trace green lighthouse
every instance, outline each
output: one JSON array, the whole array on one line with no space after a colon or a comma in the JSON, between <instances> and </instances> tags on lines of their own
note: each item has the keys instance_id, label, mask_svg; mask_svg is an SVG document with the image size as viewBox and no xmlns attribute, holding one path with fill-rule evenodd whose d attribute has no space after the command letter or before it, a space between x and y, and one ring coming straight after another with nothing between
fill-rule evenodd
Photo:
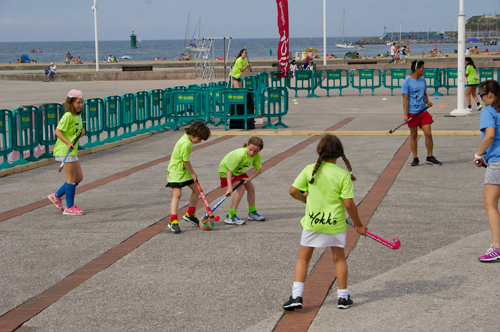
<instances>
[{"instance_id":1,"label":"green lighthouse","mask_svg":"<svg viewBox=\"0 0 500 332\"><path fill-rule=\"evenodd\" d=\"M131 40L131 48L137 48L137 37L134 33L134 31L132 31L132 35L130 36Z\"/></svg>"}]
</instances>

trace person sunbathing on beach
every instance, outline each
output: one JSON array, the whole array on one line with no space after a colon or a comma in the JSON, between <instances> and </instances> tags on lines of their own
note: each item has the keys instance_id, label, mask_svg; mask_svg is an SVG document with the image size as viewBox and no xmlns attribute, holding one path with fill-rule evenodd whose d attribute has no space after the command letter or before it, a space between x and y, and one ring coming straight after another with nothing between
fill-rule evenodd
<instances>
[{"instance_id":1,"label":"person sunbathing on beach","mask_svg":"<svg viewBox=\"0 0 500 332\"><path fill-rule=\"evenodd\" d=\"M159 57L157 57L153 60L155 61L159 61Z\"/></svg>"}]
</instances>

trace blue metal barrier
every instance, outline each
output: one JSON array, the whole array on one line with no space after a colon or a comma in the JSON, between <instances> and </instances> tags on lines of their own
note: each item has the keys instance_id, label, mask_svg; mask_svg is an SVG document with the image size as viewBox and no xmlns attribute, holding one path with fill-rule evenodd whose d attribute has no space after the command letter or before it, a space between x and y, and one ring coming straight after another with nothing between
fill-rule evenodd
<instances>
[{"instance_id":1,"label":"blue metal barrier","mask_svg":"<svg viewBox=\"0 0 500 332\"><path fill-rule=\"evenodd\" d=\"M134 101L134 94L128 93L121 96L122 101L121 122L122 120L123 132L121 136L120 134L120 138L125 138L132 137L136 135L132 128L135 122Z\"/></svg>"},{"instance_id":2,"label":"blue metal barrier","mask_svg":"<svg viewBox=\"0 0 500 332\"><path fill-rule=\"evenodd\" d=\"M13 119L13 136L14 150L19 152L19 159L11 165L13 166L25 164L32 161L38 161L39 159L35 157L34 152L36 147L38 147L39 143L40 124L38 108L33 106L27 106L23 107L20 107L14 110ZM29 150L30 154L29 158L24 159L24 152Z\"/></svg>"},{"instance_id":3,"label":"blue metal barrier","mask_svg":"<svg viewBox=\"0 0 500 332\"><path fill-rule=\"evenodd\" d=\"M339 69L335 70L324 70L320 71L318 76L319 84L319 88L327 90L327 95L329 98L329 90L338 89L341 97L342 95L342 89L349 87L350 83L349 77L350 79L349 71L345 69Z\"/></svg>"},{"instance_id":4,"label":"blue metal barrier","mask_svg":"<svg viewBox=\"0 0 500 332\"><path fill-rule=\"evenodd\" d=\"M8 154L12 152L13 148L13 131L14 133L12 112L10 110L2 109L0 111L0 155L3 159L0 165L0 170L12 167L14 166L8 162Z\"/></svg>"},{"instance_id":5,"label":"blue metal barrier","mask_svg":"<svg viewBox=\"0 0 500 332\"><path fill-rule=\"evenodd\" d=\"M423 78L426 79L427 85L430 88L434 88L434 92L428 95L431 96L443 96L443 94L438 91L440 87L444 86L442 71L438 68L426 68Z\"/></svg>"},{"instance_id":6,"label":"blue metal barrier","mask_svg":"<svg viewBox=\"0 0 500 332\"><path fill-rule=\"evenodd\" d=\"M407 69L386 69L383 73L383 83L384 87L389 88L391 91L391 96L393 96L393 90L396 89L401 89L403 81L406 79L408 74L409 74L409 70ZM389 82L388 80L388 76L390 77Z\"/></svg>"},{"instance_id":7,"label":"blue metal barrier","mask_svg":"<svg viewBox=\"0 0 500 332\"><path fill-rule=\"evenodd\" d=\"M447 95L449 95L449 89L452 88L457 88L458 86L458 72L457 68L448 68L440 70L441 78L440 84L441 86L446 88L447 90Z\"/></svg>"},{"instance_id":8,"label":"blue metal barrier","mask_svg":"<svg viewBox=\"0 0 500 332\"><path fill-rule=\"evenodd\" d=\"M57 136L55 135L55 131L57 127L58 122L65 112L64 106L58 103L52 104L45 104L39 107L39 111L42 122L40 125L40 144L44 145L46 151L38 158L50 158L54 156L49 152L49 146L55 144L57 140Z\"/></svg>"},{"instance_id":9,"label":"blue metal barrier","mask_svg":"<svg viewBox=\"0 0 500 332\"><path fill-rule=\"evenodd\" d=\"M114 142L120 140L119 131L122 127L122 115L121 117L122 109L122 98L119 96L109 96L103 99L104 105L104 130L107 134L107 138L102 142L105 143Z\"/></svg>"},{"instance_id":10,"label":"blue metal barrier","mask_svg":"<svg viewBox=\"0 0 500 332\"><path fill-rule=\"evenodd\" d=\"M135 135L142 134L147 132L147 123L149 120L149 114L148 93L145 91L139 91L134 94L134 110L135 122L137 126L135 133ZM142 129L140 128L142 124Z\"/></svg>"},{"instance_id":11,"label":"blue metal barrier","mask_svg":"<svg viewBox=\"0 0 500 332\"><path fill-rule=\"evenodd\" d=\"M261 128L271 127L277 130L279 125L285 128L289 128L281 120L282 116L286 115L288 112L288 90L285 88L264 88L262 91L262 107L261 112L262 116L267 118L267 123ZM272 119L277 117L279 121L275 124L272 123Z\"/></svg>"},{"instance_id":12,"label":"blue metal barrier","mask_svg":"<svg viewBox=\"0 0 500 332\"><path fill-rule=\"evenodd\" d=\"M307 90L308 93L307 98L314 97L319 97L313 93L316 87L316 74L314 71L306 70L304 71L296 71L295 79L291 78L293 74L290 71L289 74L288 79L286 79L287 87L290 89L295 90L295 97L298 97L297 92L300 90Z\"/></svg>"},{"instance_id":13,"label":"blue metal barrier","mask_svg":"<svg viewBox=\"0 0 500 332\"><path fill-rule=\"evenodd\" d=\"M86 99L84 102L82 112L81 114L83 122L83 127L85 130L85 134L88 138L88 142L80 148L84 149L96 146L102 144L100 136L104 129L104 104L102 99L98 98L93 98L91 99ZM95 140L92 142L93 138Z\"/></svg>"},{"instance_id":14,"label":"blue metal barrier","mask_svg":"<svg viewBox=\"0 0 500 332\"><path fill-rule=\"evenodd\" d=\"M376 69L355 69L351 74L351 81L352 87L359 90L360 97L362 89L371 89L372 93L372 96L374 96L374 90L382 86L381 79L382 81L382 74L380 70ZM378 80L375 79L375 73L377 73ZM358 74L358 78L356 81L356 74Z\"/></svg>"},{"instance_id":15,"label":"blue metal barrier","mask_svg":"<svg viewBox=\"0 0 500 332\"><path fill-rule=\"evenodd\" d=\"M220 119L220 121L214 125L224 124L225 131L227 129L228 121L232 119L240 119L244 120L245 131L248 129L247 120L257 117L257 113L252 114L248 114L247 103L247 96L249 93L254 94L254 92L243 88L236 89L232 89L227 88L215 91L220 91L221 99L221 104L219 108L215 111L215 117ZM236 114L236 110L238 105L243 105L243 114ZM233 112L230 111L233 109Z\"/></svg>"}]
</instances>

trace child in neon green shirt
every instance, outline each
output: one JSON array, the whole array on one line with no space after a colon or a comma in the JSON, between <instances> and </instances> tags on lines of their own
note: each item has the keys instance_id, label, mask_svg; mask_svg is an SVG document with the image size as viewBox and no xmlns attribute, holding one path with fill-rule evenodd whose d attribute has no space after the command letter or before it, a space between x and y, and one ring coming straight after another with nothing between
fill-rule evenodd
<instances>
[{"instance_id":1,"label":"child in neon green shirt","mask_svg":"<svg viewBox=\"0 0 500 332\"><path fill-rule=\"evenodd\" d=\"M349 308L352 304L347 287L347 277L348 273L344 250L346 239L346 232L345 209L348 212L356 227L356 231L361 235L365 235L366 228L360 221L357 208L353 200L353 182L355 178L352 174L352 168L344 153L342 143L335 135L325 135L318 144L317 151L319 157L316 163L307 166L297 177L289 191L292 197L306 204L306 212L301 221L303 228L300 250L296 264L292 295L288 301L282 305L285 310L302 309L302 296L309 263L315 247L331 247L336 270L338 285L337 295L338 299L338 308L342 309ZM336 165L337 160L341 156L349 171L345 171Z\"/></svg>"},{"instance_id":2,"label":"child in neon green shirt","mask_svg":"<svg viewBox=\"0 0 500 332\"><path fill-rule=\"evenodd\" d=\"M473 59L470 57L465 57L465 67L466 65L465 75L467 79L466 91L466 95L468 110L471 111L471 96L473 97L477 105L477 111L481 110L482 106L477 96L476 92L479 85L479 80L476 73L476 68Z\"/></svg>"},{"instance_id":3,"label":"child in neon green shirt","mask_svg":"<svg viewBox=\"0 0 500 332\"><path fill-rule=\"evenodd\" d=\"M171 220L168 226L172 232L177 233L181 232L178 222L178 204L182 195L182 188L188 186L192 191L190 198L188 210L183 219L197 226L199 225L199 221L195 215L196 205L199 195L196 184L197 176L193 169L189 160L190 155L193 144L199 143L203 140L207 140L210 136L210 130L203 121L196 121L191 124L189 128L185 129L185 133L178 141L175 146L171 155L170 161L168 166L167 175L168 184L166 186L172 188L173 192L173 196L170 204Z\"/></svg>"},{"instance_id":4,"label":"child in neon green shirt","mask_svg":"<svg viewBox=\"0 0 500 332\"><path fill-rule=\"evenodd\" d=\"M83 107L83 93L79 90L74 89L69 91L65 103L65 112L58 124L55 134L58 138L55 145L53 152L56 161L64 162L64 169L67 180L56 192L48 196L48 198L58 210L62 211L64 215L71 215L76 216L83 215L86 213L77 207L74 203L76 188L83 178L80 162L77 155L78 149L78 142L72 145L76 138L83 136L85 132L82 121L81 114ZM63 207L62 200L63 195L66 199L66 207Z\"/></svg>"},{"instance_id":5,"label":"child in neon green shirt","mask_svg":"<svg viewBox=\"0 0 500 332\"><path fill-rule=\"evenodd\" d=\"M236 217L238 206L246 190L249 209L248 220L265 221L264 217L258 214L255 205L255 188L251 181L261 173L262 167L260 153L264 146L262 139L253 136L243 147L232 151L224 157L219 166L218 170L221 181L221 188L227 187L226 195L231 195L233 192L233 183L243 181L245 183L239 187L234 195L229 212L225 220L225 224L242 225L247 222ZM252 165L256 170L250 178L245 172Z\"/></svg>"}]
</instances>

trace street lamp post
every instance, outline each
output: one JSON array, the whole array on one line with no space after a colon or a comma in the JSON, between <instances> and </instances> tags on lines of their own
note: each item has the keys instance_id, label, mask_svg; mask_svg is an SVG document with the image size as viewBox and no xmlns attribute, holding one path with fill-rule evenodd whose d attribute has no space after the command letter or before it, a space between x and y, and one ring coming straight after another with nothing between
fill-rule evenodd
<instances>
[{"instance_id":1,"label":"street lamp post","mask_svg":"<svg viewBox=\"0 0 500 332\"><path fill-rule=\"evenodd\" d=\"M458 80L457 87L457 109L453 110L450 114L456 116L463 116L472 115L471 111L466 110L464 106L465 104L465 23L464 4L464 0L460 0L460 6L458 18L458 43L457 56L458 60L457 65L457 76Z\"/></svg>"},{"instance_id":2,"label":"street lamp post","mask_svg":"<svg viewBox=\"0 0 500 332\"><path fill-rule=\"evenodd\" d=\"M96 1L98 0L94 0L94 4L91 8L94 13L94 17L95 35L95 47L96 65L96 72L100 71L99 70L99 64L98 47L98 43L97 16L97 8Z\"/></svg>"},{"instance_id":3,"label":"street lamp post","mask_svg":"<svg viewBox=\"0 0 500 332\"><path fill-rule=\"evenodd\" d=\"M326 0L323 0L323 45L324 49L323 56L323 63L326 67L327 50L326 52Z\"/></svg>"}]
</instances>

